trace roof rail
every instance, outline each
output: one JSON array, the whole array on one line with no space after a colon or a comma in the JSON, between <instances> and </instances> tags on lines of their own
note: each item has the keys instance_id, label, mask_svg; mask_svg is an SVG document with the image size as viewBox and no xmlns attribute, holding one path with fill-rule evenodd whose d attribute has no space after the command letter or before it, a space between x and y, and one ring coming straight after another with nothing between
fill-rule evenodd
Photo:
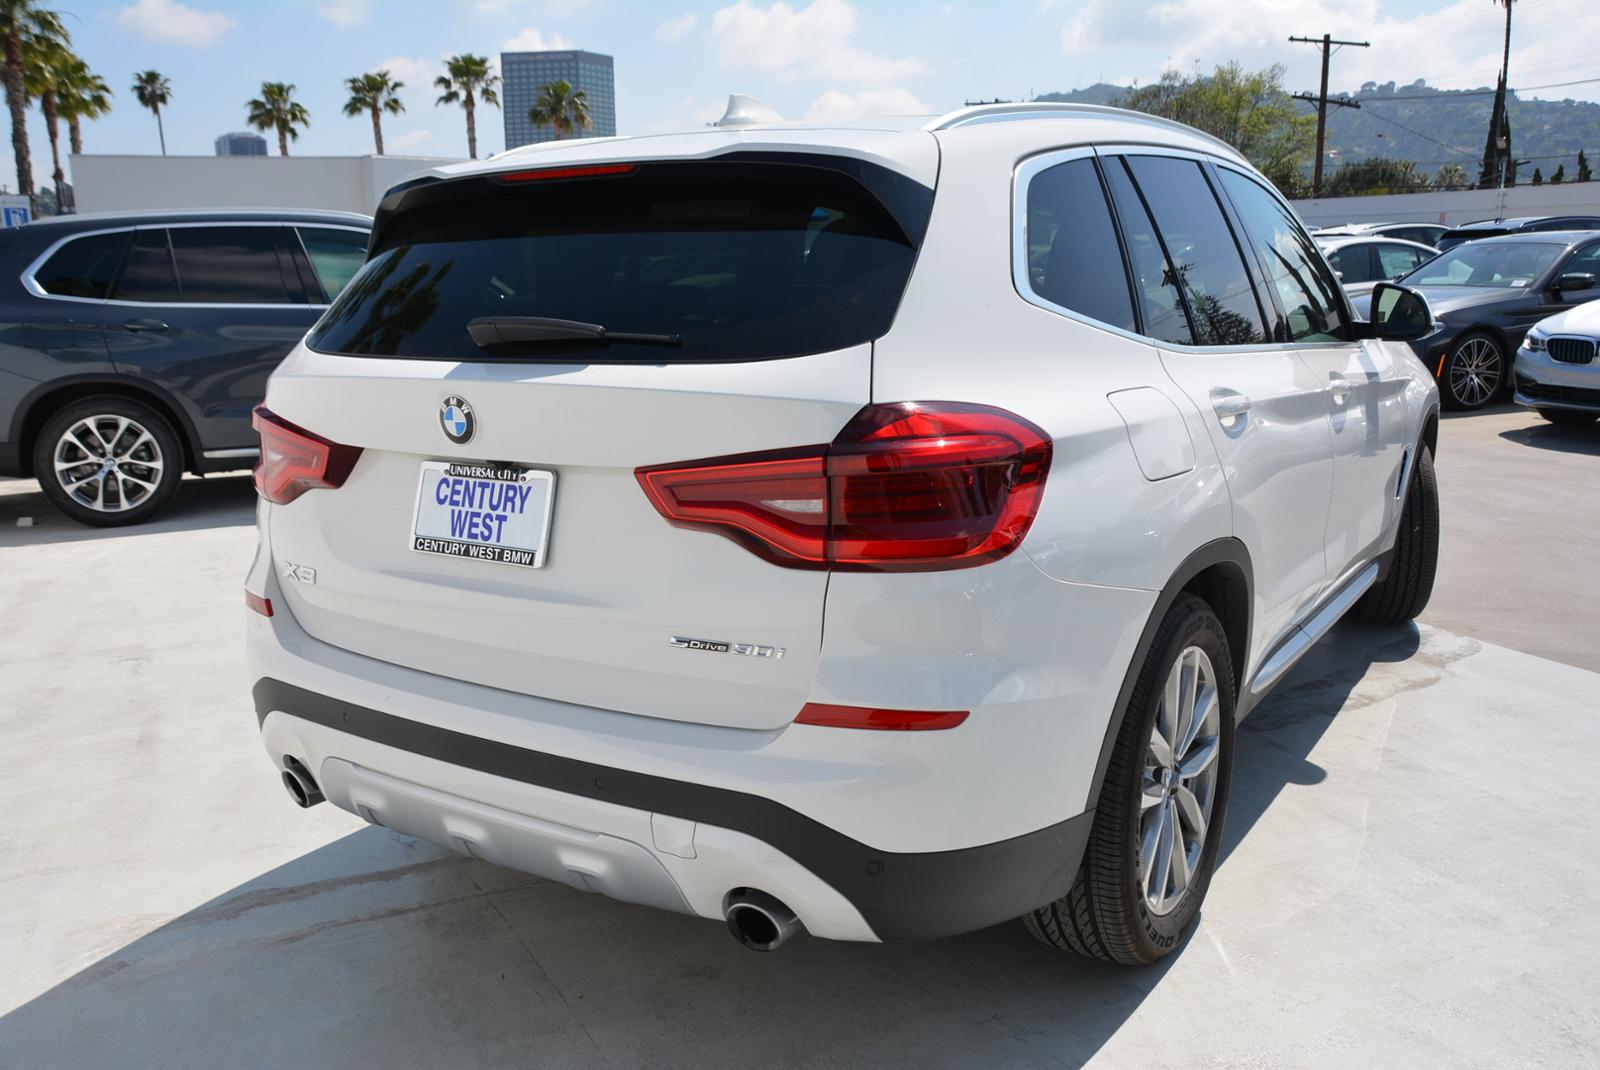
<instances>
[{"instance_id":1,"label":"roof rail","mask_svg":"<svg viewBox=\"0 0 1600 1070\"><path fill-rule=\"evenodd\" d=\"M1238 150L1221 139L1183 123L1146 113L1101 105L1064 102L1027 102L977 105L956 109L933 120L922 129L929 131L947 130L966 125L1033 119L1068 117L1072 115L1106 117L1137 121L1169 130L1177 131L1212 143L1226 151L1228 155L1237 159L1244 159Z\"/></svg>"}]
</instances>

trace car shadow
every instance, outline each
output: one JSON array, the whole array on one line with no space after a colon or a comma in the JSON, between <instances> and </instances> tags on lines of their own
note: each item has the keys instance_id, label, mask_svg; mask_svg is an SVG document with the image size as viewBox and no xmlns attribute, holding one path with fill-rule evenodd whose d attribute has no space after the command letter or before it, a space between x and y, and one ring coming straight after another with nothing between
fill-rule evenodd
<instances>
[{"instance_id":1,"label":"car shadow","mask_svg":"<svg viewBox=\"0 0 1600 1070\"><path fill-rule=\"evenodd\" d=\"M256 495L249 473L230 474L185 478L168 506L148 523L119 527L99 528L74 521L55 509L33 480L0 480L0 547L85 541L253 524L255 516Z\"/></svg>"},{"instance_id":2,"label":"car shadow","mask_svg":"<svg viewBox=\"0 0 1600 1070\"><path fill-rule=\"evenodd\" d=\"M1440 414L1441 419L1445 420L1468 419L1480 416L1512 413L1525 410L1510 400L1509 395L1489 403L1477 409L1467 410L1459 410L1443 409Z\"/></svg>"},{"instance_id":3,"label":"car shadow","mask_svg":"<svg viewBox=\"0 0 1600 1070\"><path fill-rule=\"evenodd\" d=\"M926 944L859 945L800 937L773 956L749 953L712 922L627 905L453 855L375 827L363 827L171 918L122 947L110 940L98 959L0 1019L0 1047L20 1066L198 1067L280 1065L495 1066L529 1063L551 1066L1081 1066L1116 1034L1191 947L1152 968L1129 969L1063 955L1036 942L1016 923ZM1373 663L1404 659L1419 648L1417 629L1346 626L1313 652L1243 727L1224 849L1236 847L1287 784L1317 784L1326 774L1307 757ZM138 919L83 919L83 926L146 928Z\"/></svg>"},{"instance_id":4,"label":"car shadow","mask_svg":"<svg viewBox=\"0 0 1600 1070\"><path fill-rule=\"evenodd\" d=\"M1576 427L1564 427L1540 421L1532 425L1510 429L1500 432L1499 437L1523 445L1541 449L1594 456L1600 455L1600 423Z\"/></svg>"}]
</instances>

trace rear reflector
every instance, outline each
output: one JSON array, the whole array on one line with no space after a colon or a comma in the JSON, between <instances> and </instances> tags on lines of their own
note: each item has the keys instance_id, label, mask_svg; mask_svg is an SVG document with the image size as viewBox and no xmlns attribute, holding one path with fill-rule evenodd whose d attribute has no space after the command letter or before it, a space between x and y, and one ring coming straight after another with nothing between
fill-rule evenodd
<instances>
[{"instance_id":1,"label":"rear reflector","mask_svg":"<svg viewBox=\"0 0 1600 1070\"><path fill-rule=\"evenodd\" d=\"M362 448L340 445L288 422L263 406L258 406L253 413L253 426L260 435L260 453L254 476L255 485L261 497L275 504L288 504L310 489L332 489L343 485L362 453Z\"/></svg>"},{"instance_id":2,"label":"rear reflector","mask_svg":"<svg viewBox=\"0 0 1600 1070\"><path fill-rule=\"evenodd\" d=\"M829 727L876 730L937 730L953 728L964 722L969 716L969 711L921 711L873 708L814 703L807 703L802 709L795 723Z\"/></svg>"},{"instance_id":3,"label":"rear reflector","mask_svg":"<svg viewBox=\"0 0 1600 1070\"><path fill-rule=\"evenodd\" d=\"M518 183L548 180L600 177L628 174L636 170L637 164L627 163L623 164L587 165L512 172L495 176L501 183Z\"/></svg>"},{"instance_id":4,"label":"rear reflector","mask_svg":"<svg viewBox=\"0 0 1600 1070\"><path fill-rule=\"evenodd\" d=\"M265 617L271 617L273 613L270 599L245 590L245 604L251 610Z\"/></svg>"},{"instance_id":5,"label":"rear reflector","mask_svg":"<svg viewBox=\"0 0 1600 1070\"><path fill-rule=\"evenodd\" d=\"M773 563L794 568L852 571L926 571L970 567L1006 556L1023 540L1038 510L1051 460L1051 440L1036 425L1001 409L959 402L873 404L862 409L830 444L639 468L635 474L654 507L675 525L720 533Z\"/></svg>"}]
</instances>

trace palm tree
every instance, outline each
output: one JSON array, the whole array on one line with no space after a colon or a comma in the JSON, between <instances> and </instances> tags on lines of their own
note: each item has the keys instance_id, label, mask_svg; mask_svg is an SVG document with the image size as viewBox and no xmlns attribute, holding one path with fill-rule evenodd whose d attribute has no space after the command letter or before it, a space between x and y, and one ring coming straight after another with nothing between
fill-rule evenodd
<instances>
[{"instance_id":1,"label":"palm tree","mask_svg":"<svg viewBox=\"0 0 1600 1070\"><path fill-rule=\"evenodd\" d=\"M59 149L59 92L71 63L77 59L60 43L40 40L26 50L25 87L28 96L39 100L44 118L51 150L53 184L58 211L66 211L66 204L63 191L64 178Z\"/></svg>"},{"instance_id":2,"label":"palm tree","mask_svg":"<svg viewBox=\"0 0 1600 1070\"><path fill-rule=\"evenodd\" d=\"M381 113L400 114L406 109L396 93L403 87L403 83L393 80L386 69L349 78L345 81L351 95L343 108L345 115L355 117L364 111L370 113L377 156L384 154Z\"/></svg>"},{"instance_id":3,"label":"palm tree","mask_svg":"<svg viewBox=\"0 0 1600 1070\"><path fill-rule=\"evenodd\" d=\"M477 101L499 106L499 100L496 89L501 80L499 74L493 73L488 58L467 53L453 56L446 60L447 74L437 77L434 85L445 92L436 100L436 105L460 103L465 110L470 159L477 159L475 111Z\"/></svg>"},{"instance_id":4,"label":"palm tree","mask_svg":"<svg viewBox=\"0 0 1600 1070\"><path fill-rule=\"evenodd\" d=\"M12 123L12 141L17 173L17 186L19 194L33 198L34 190L31 156L26 128L28 103L25 54L30 47L44 41L53 41L65 46L71 39L57 13L40 9L32 0L0 0L0 44L3 48L3 71L6 99Z\"/></svg>"},{"instance_id":5,"label":"palm tree","mask_svg":"<svg viewBox=\"0 0 1600 1070\"><path fill-rule=\"evenodd\" d=\"M540 87L534 103L529 112L529 119L537 127L549 126L553 129L556 140L573 133L575 126L587 130L592 128L593 124L585 92L581 90L573 91L572 86L566 80L557 80Z\"/></svg>"},{"instance_id":6,"label":"palm tree","mask_svg":"<svg viewBox=\"0 0 1600 1070\"><path fill-rule=\"evenodd\" d=\"M105 79L96 74L80 59L74 58L64 75L58 91L58 112L68 123L70 153L81 156L83 150L81 121L99 118L111 111L111 90Z\"/></svg>"},{"instance_id":7,"label":"palm tree","mask_svg":"<svg viewBox=\"0 0 1600 1070\"><path fill-rule=\"evenodd\" d=\"M162 154L166 155L163 124L161 118L160 109L169 102L171 93L171 83L166 77L154 70L147 70L135 74L135 80L131 88L140 105L152 111L157 120Z\"/></svg>"},{"instance_id":8,"label":"palm tree","mask_svg":"<svg viewBox=\"0 0 1600 1070\"><path fill-rule=\"evenodd\" d=\"M292 84L264 82L261 87L261 97L250 101L248 105L248 122L257 129L262 131L273 130L277 132L281 157L289 155L288 144L291 138L298 139L298 127L309 126L309 113L305 107L292 99L296 86Z\"/></svg>"}]
</instances>

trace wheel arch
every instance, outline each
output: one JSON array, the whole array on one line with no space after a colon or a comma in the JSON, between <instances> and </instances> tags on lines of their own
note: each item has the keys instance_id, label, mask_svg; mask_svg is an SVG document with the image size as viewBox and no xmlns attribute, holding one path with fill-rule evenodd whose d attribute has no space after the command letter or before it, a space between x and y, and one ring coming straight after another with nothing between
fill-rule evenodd
<instances>
[{"instance_id":1,"label":"wheel arch","mask_svg":"<svg viewBox=\"0 0 1600 1070\"><path fill-rule=\"evenodd\" d=\"M1229 644L1236 684L1241 693L1236 700L1235 719L1244 715L1243 683L1245 667L1249 664L1249 641L1253 600L1253 564L1246 545L1235 537L1226 537L1204 544L1184 559L1159 593L1134 650L1110 715L1087 801L1091 807L1096 805L1121 725L1139 675L1164 618L1176 600L1183 594L1193 594L1207 602L1222 622Z\"/></svg>"},{"instance_id":2,"label":"wheel arch","mask_svg":"<svg viewBox=\"0 0 1600 1070\"><path fill-rule=\"evenodd\" d=\"M24 475L32 476L32 456L38 434L51 415L63 406L88 397L110 395L123 397L148 405L169 421L177 432L183 453L183 467L187 472L199 471L200 445L195 427L180 403L164 390L144 382L112 375L85 375L53 380L41 385L24 398L14 417L10 437L19 444L20 460Z\"/></svg>"}]
</instances>

